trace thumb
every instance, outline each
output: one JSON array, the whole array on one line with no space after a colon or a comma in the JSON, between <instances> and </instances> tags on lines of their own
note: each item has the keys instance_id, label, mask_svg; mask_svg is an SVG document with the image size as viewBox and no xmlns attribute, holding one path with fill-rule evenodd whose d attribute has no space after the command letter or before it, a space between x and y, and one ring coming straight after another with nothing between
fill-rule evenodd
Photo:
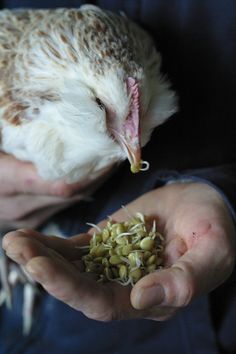
<instances>
[{"instance_id":1,"label":"thumb","mask_svg":"<svg viewBox=\"0 0 236 354\"><path fill-rule=\"evenodd\" d=\"M187 305L198 295L209 292L225 280L229 275L233 266L233 257L230 257L230 250L227 251L227 247L223 248L219 245L207 239L200 242L178 259L174 265L169 268L157 271L146 276L137 283L132 290L131 295L131 303L133 307L139 310L149 309L154 306L173 307L182 307Z\"/></svg>"}]
</instances>

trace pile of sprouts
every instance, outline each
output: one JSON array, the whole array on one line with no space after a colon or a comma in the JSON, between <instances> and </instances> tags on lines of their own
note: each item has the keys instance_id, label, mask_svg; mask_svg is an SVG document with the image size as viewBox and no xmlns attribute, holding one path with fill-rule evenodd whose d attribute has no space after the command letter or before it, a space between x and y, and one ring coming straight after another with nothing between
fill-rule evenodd
<instances>
[{"instance_id":1,"label":"pile of sprouts","mask_svg":"<svg viewBox=\"0 0 236 354\"><path fill-rule=\"evenodd\" d=\"M155 220L150 222L147 217L140 213L137 213L127 221L116 223L109 217L106 226L102 229L92 224L88 224L96 229L90 241L87 254L82 257L85 272L93 273L97 275L99 281L114 281L124 286L129 284L133 285L144 276L162 267L163 257L163 237L157 230L156 224Z\"/></svg>"}]
</instances>

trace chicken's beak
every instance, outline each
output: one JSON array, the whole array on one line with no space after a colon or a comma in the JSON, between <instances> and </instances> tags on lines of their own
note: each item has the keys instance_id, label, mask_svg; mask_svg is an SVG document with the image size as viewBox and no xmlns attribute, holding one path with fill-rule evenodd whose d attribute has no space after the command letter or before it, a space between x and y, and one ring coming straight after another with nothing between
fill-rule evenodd
<instances>
[{"instance_id":1,"label":"chicken's beak","mask_svg":"<svg viewBox=\"0 0 236 354\"><path fill-rule=\"evenodd\" d=\"M118 125L116 119L108 119L108 129L112 135L119 144L124 151L130 163L131 172L136 173L143 169L143 162L141 159L141 142L140 121L139 94L138 81L128 76L126 83L127 88L127 92L130 98L130 104L129 111L127 116L121 125Z\"/></svg>"},{"instance_id":2,"label":"chicken's beak","mask_svg":"<svg viewBox=\"0 0 236 354\"><path fill-rule=\"evenodd\" d=\"M128 159L130 163L130 168L132 173L136 173L140 171L142 167L143 162L141 159L141 151L140 136L130 134L129 130L127 130L126 122L122 129L115 129L110 126L109 129L110 132L117 142L121 147Z\"/></svg>"},{"instance_id":3,"label":"chicken's beak","mask_svg":"<svg viewBox=\"0 0 236 354\"><path fill-rule=\"evenodd\" d=\"M136 173L140 171L142 163L141 158L141 145L140 120L139 97L139 89L137 80L130 77L126 80L127 91L130 96L130 108L129 113L123 125L123 144L125 147L127 156L131 166L131 172Z\"/></svg>"},{"instance_id":4,"label":"chicken's beak","mask_svg":"<svg viewBox=\"0 0 236 354\"><path fill-rule=\"evenodd\" d=\"M138 139L124 139L122 144L125 151L128 159L130 163L130 168L132 173L136 173L140 171L142 165L141 154L141 150L140 143Z\"/></svg>"}]
</instances>

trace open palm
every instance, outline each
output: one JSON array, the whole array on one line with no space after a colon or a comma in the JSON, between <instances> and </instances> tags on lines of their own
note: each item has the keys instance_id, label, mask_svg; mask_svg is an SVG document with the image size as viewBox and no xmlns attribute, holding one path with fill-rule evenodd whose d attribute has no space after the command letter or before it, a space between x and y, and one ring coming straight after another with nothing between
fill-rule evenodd
<instances>
[{"instance_id":1,"label":"open palm","mask_svg":"<svg viewBox=\"0 0 236 354\"><path fill-rule=\"evenodd\" d=\"M169 318L180 308L187 305L197 296L210 291L226 280L233 268L236 256L236 241L234 224L227 208L220 195L211 187L205 184L195 183L179 184L175 183L152 191L131 202L127 207L131 213L141 212L156 219L159 229L165 237L166 242L165 253L165 268L145 276L132 288L113 283L98 283L90 276L80 271L81 267L81 252L78 247L87 244L90 238L90 234L81 234L68 239L62 239L55 237L46 237L32 230L21 230L9 233L4 237L3 246L8 256L20 264L24 265L33 278L37 281L52 295L76 309L83 312L86 316L97 320L106 321L118 319L142 317L163 320ZM128 217L122 208L111 216L117 221L122 221Z\"/></svg>"}]
</instances>

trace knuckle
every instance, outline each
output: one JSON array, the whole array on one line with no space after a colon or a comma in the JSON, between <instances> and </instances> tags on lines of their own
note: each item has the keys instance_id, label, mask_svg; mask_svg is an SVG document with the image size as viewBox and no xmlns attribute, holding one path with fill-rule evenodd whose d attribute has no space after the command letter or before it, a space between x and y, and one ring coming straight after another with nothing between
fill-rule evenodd
<instances>
[{"instance_id":1,"label":"knuckle","mask_svg":"<svg viewBox=\"0 0 236 354\"><path fill-rule=\"evenodd\" d=\"M175 266L174 269L174 280L169 288L167 292L167 303L171 305L171 306L180 307L186 307L192 300L194 296L195 292L195 284L192 276L189 270L187 271Z\"/></svg>"},{"instance_id":2,"label":"knuckle","mask_svg":"<svg viewBox=\"0 0 236 354\"><path fill-rule=\"evenodd\" d=\"M219 249L219 267L224 271L230 271L234 269L236 258L236 244L234 245L231 239L235 240L234 239L235 235L233 235L233 238L227 237L227 236L223 238L222 236L221 240L224 242L221 242L221 246Z\"/></svg>"},{"instance_id":3,"label":"knuckle","mask_svg":"<svg viewBox=\"0 0 236 354\"><path fill-rule=\"evenodd\" d=\"M112 312L97 313L94 317L94 313L93 315L94 319L103 322L109 322L113 321L122 320L125 318L124 315L121 315L111 311Z\"/></svg>"},{"instance_id":4,"label":"knuckle","mask_svg":"<svg viewBox=\"0 0 236 354\"><path fill-rule=\"evenodd\" d=\"M25 215L24 211L16 210L13 209L11 212L10 214L9 212L8 219L8 220L15 221L20 221Z\"/></svg>"},{"instance_id":5,"label":"knuckle","mask_svg":"<svg viewBox=\"0 0 236 354\"><path fill-rule=\"evenodd\" d=\"M53 194L60 197L67 198L71 197L73 194L73 190L72 186L64 183L58 183L53 189Z\"/></svg>"},{"instance_id":6,"label":"knuckle","mask_svg":"<svg viewBox=\"0 0 236 354\"><path fill-rule=\"evenodd\" d=\"M16 221L20 221L32 210L30 210L28 205L21 205L20 201L16 201L14 208L12 208L12 215L11 213L12 220Z\"/></svg>"},{"instance_id":7,"label":"knuckle","mask_svg":"<svg viewBox=\"0 0 236 354\"><path fill-rule=\"evenodd\" d=\"M223 259L224 267L224 269L227 269L225 270L230 272L234 270L233 269L235 265L236 257L235 253L232 249L228 249L226 252L226 253Z\"/></svg>"},{"instance_id":8,"label":"knuckle","mask_svg":"<svg viewBox=\"0 0 236 354\"><path fill-rule=\"evenodd\" d=\"M166 321L172 318L174 314L175 313L171 313L164 315L155 317L154 320L159 321L161 322Z\"/></svg>"},{"instance_id":9,"label":"knuckle","mask_svg":"<svg viewBox=\"0 0 236 354\"><path fill-rule=\"evenodd\" d=\"M98 304L100 303L96 301L92 303L91 302L89 308L88 306L84 304L79 300L79 302L78 303L77 298L74 303L76 305L72 307L74 307L81 310L84 314L87 317L94 320L102 322L108 322L125 319L124 315L118 311L109 307L105 304Z\"/></svg>"},{"instance_id":10,"label":"knuckle","mask_svg":"<svg viewBox=\"0 0 236 354\"><path fill-rule=\"evenodd\" d=\"M166 321L170 319L175 315L178 310L179 309L177 309L173 307L167 307L161 308L158 306L155 308L150 309L145 313L144 311L142 317L148 319L150 319L156 321Z\"/></svg>"}]
</instances>

